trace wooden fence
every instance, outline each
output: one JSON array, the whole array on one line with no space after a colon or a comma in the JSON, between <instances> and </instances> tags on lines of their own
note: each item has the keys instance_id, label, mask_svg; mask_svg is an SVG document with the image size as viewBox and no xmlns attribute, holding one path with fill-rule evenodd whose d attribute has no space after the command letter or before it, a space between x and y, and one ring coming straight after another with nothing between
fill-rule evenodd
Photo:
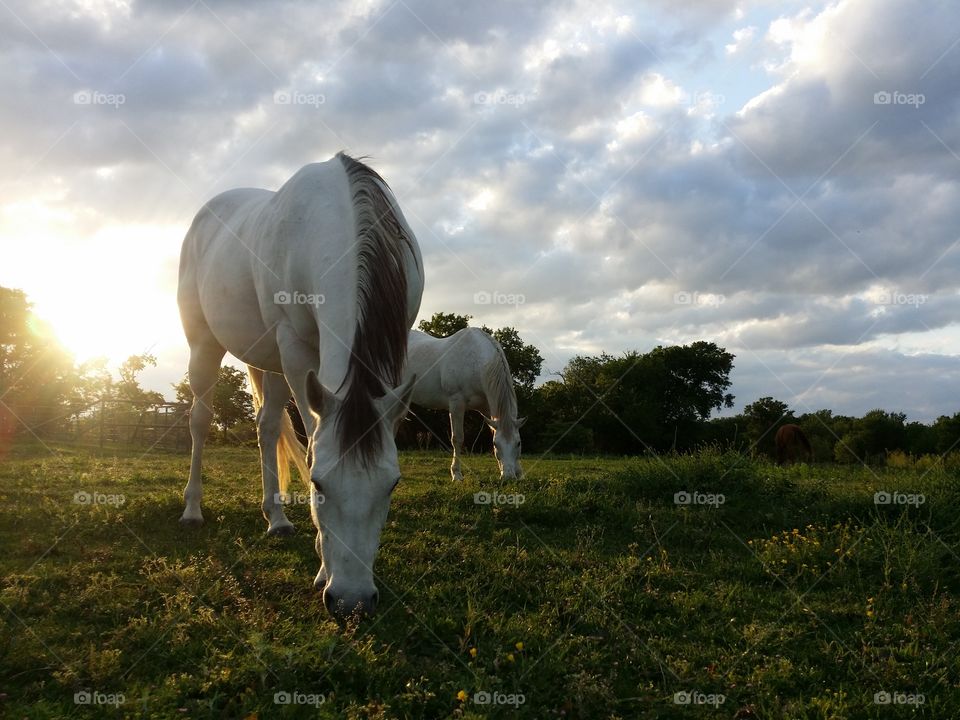
<instances>
[{"instance_id":1,"label":"wooden fence","mask_svg":"<svg viewBox=\"0 0 960 720\"><path fill-rule=\"evenodd\" d=\"M191 443L189 429L189 403L151 403L110 399L102 399L87 406L42 406L38 405L8 408L0 405L0 436L9 437L13 435L31 437L44 441L65 441L102 447L134 446L149 449L159 448L188 453Z\"/></svg>"}]
</instances>

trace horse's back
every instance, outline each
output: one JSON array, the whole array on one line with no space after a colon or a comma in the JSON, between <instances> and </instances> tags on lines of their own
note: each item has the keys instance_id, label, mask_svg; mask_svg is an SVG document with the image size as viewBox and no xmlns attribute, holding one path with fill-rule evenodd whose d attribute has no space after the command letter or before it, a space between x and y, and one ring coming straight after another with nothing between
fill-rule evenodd
<instances>
[{"instance_id":1,"label":"horse's back","mask_svg":"<svg viewBox=\"0 0 960 720\"><path fill-rule=\"evenodd\" d=\"M242 188L226 191L209 200L197 214L185 238L181 253L178 299L186 335L191 343L213 338L226 349L249 364L275 372L280 370L279 352L271 328L284 320L307 332L317 326L311 315L326 308L278 305L275 299L278 293L300 290L332 298L350 296L350 283L355 282L354 273L325 273L326 265L343 256L354 241L353 214L347 180L340 161L335 158L324 163L313 163L300 169L276 191L256 188ZM321 278L323 288L316 288Z\"/></svg>"},{"instance_id":2,"label":"horse's back","mask_svg":"<svg viewBox=\"0 0 960 720\"><path fill-rule=\"evenodd\" d=\"M442 409L452 397L461 397L471 409L486 409L486 402L482 377L483 370L494 357L495 348L486 333L479 328L467 327L446 338L436 338L416 330L411 331L408 342L407 376L417 373L417 382L414 391L414 403Z\"/></svg>"}]
</instances>

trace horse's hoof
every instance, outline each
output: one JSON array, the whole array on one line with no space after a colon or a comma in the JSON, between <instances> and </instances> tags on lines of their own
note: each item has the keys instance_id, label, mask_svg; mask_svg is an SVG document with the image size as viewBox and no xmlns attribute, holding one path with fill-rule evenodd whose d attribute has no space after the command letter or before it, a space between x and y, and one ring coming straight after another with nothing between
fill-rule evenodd
<instances>
[{"instance_id":1,"label":"horse's hoof","mask_svg":"<svg viewBox=\"0 0 960 720\"><path fill-rule=\"evenodd\" d=\"M462 474L458 473L452 475L452 480L455 482L463 482L463 478Z\"/></svg>"},{"instance_id":2,"label":"horse's hoof","mask_svg":"<svg viewBox=\"0 0 960 720\"><path fill-rule=\"evenodd\" d=\"M291 524L279 525L269 529L267 534L271 536L293 536L296 532L295 526Z\"/></svg>"},{"instance_id":3,"label":"horse's hoof","mask_svg":"<svg viewBox=\"0 0 960 720\"><path fill-rule=\"evenodd\" d=\"M181 528L186 529L197 529L201 527L204 523L203 518L193 518L181 517L179 520L179 524Z\"/></svg>"}]
</instances>

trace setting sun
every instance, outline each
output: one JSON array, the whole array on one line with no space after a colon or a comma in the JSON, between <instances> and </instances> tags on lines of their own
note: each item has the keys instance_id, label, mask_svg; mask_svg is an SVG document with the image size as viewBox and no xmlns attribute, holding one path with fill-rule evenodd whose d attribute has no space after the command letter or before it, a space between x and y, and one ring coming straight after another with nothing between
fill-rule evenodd
<instances>
[{"instance_id":1,"label":"setting sun","mask_svg":"<svg viewBox=\"0 0 960 720\"><path fill-rule=\"evenodd\" d=\"M182 333L175 301L176 257L182 229L145 226L117 226L105 228L86 238L47 234L52 228L42 226L30 233L34 241L9 244L20 275L29 274L34 314L49 326L62 346L80 363L103 356L113 367L129 356L158 347L175 347L182 343ZM12 234L15 230L5 226L3 234Z\"/></svg>"}]
</instances>

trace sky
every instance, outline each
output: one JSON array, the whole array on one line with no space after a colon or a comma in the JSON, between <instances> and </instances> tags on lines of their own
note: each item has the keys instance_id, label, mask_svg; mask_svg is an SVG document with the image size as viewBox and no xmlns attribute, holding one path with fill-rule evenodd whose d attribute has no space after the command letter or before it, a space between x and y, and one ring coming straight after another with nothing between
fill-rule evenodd
<instances>
[{"instance_id":1,"label":"sky","mask_svg":"<svg viewBox=\"0 0 960 720\"><path fill-rule=\"evenodd\" d=\"M104 354L115 367L125 356L149 350L159 362L143 374L143 385L166 392L184 373L188 355L175 301L179 247L194 214L212 195L237 186L276 188L305 163L325 160L340 150L363 156L389 181L421 245L427 275L421 318L439 311L471 314L476 325L513 326L544 355L543 380L577 354L617 353L702 340L714 341L737 355L732 378L737 410L761 396L775 395L799 413L825 408L856 415L881 406L923 421L960 410L960 6L948 1L853 0L803 2L767 0L451 2L447 0L258 3L247 0L99 0L56 2L3 0L0 17L0 286L22 288L78 361Z\"/></svg>"}]
</instances>

